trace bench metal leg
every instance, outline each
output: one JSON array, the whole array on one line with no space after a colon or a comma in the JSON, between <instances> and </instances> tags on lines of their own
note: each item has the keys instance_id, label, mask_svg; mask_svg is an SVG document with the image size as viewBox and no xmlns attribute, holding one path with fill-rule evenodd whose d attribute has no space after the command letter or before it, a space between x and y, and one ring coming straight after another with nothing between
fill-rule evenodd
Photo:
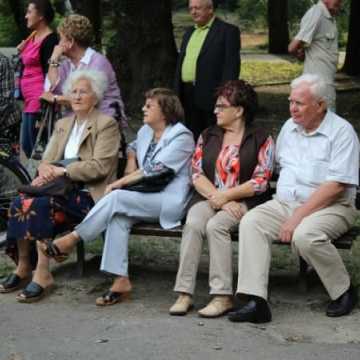
<instances>
[{"instance_id":1,"label":"bench metal leg","mask_svg":"<svg viewBox=\"0 0 360 360\"><path fill-rule=\"evenodd\" d=\"M82 277L84 273L85 267L85 250L84 243L81 239L77 244L76 251L77 249L77 257L76 272L77 276Z\"/></svg>"},{"instance_id":2,"label":"bench metal leg","mask_svg":"<svg viewBox=\"0 0 360 360\"><path fill-rule=\"evenodd\" d=\"M307 276L308 265L306 261L300 256L299 257L299 288L301 292L307 292L309 287Z\"/></svg>"}]
</instances>

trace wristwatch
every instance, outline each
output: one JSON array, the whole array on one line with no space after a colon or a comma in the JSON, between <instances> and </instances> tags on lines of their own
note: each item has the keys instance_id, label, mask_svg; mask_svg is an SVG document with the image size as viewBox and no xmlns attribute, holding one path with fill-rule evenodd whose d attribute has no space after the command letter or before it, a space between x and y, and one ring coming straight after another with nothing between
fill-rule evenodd
<instances>
[{"instance_id":1,"label":"wristwatch","mask_svg":"<svg viewBox=\"0 0 360 360\"><path fill-rule=\"evenodd\" d=\"M49 66L58 67L60 66L60 63L57 61L50 59L48 61Z\"/></svg>"}]
</instances>

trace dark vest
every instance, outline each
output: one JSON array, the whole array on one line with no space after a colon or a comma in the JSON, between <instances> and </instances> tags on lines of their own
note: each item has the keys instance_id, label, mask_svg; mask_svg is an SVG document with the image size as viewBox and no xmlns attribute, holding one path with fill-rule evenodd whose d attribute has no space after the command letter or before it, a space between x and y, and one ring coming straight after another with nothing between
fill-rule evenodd
<instances>
[{"instance_id":1,"label":"dark vest","mask_svg":"<svg viewBox=\"0 0 360 360\"><path fill-rule=\"evenodd\" d=\"M246 127L244 135L239 149L240 167L240 174L239 185L251 179L254 171L258 163L258 154L261 147L265 142L269 135L262 128ZM215 179L215 165L223 144L224 130L215 125L207 129L202 133L203 141L203 151L202 168L205 176L213 183ZM270 199L271 197L269 185L268 189L262 194L247 198L241 199L241 201L246 203L248 210ZM206 199L201 195L196 190L189 204L189 207L200 201Z\"/></svg>"}]
</instances>

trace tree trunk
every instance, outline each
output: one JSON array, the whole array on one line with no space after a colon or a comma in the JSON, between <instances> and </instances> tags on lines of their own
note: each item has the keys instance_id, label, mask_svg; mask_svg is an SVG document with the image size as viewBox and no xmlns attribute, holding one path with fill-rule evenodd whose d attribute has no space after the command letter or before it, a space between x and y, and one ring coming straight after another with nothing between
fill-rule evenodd
<instances>
[{"instance_id":1,"label":"tree trunk","mask_svg":"<svg viewBox=\"0 0 360 360\"><path fill-rule=\"evenodd\" d=\"M17 25L21 33L21 38L24 39L29 33L28 29L27 28L25 18L25 5L24 1L20 0L7 0L8 5L11 10L12 15L13 14L15 22Z\"/></svg>"},{"instance_id":2,"label":"tree trunk","mask_svg":"<svg viewBox=\"0 0 360 360\"><path fill-rule=\"evenodd\" d=\"M276 54L284 54L288 52L289 35L288 24L288 7L287 0L268 0L268 15L269 37L269 53Z\"/></svg>"},{"instance_id":3,"label":"tree trunk","mask_svg":"<svg viewBox=\"0 0 360 360\"><path fill-rule=\"evenodd\" d=\"M352 0L351 2L350 13L349 28L345 62L342 70L349 75L360 75L360 13L360 0Z\"/></svg>"},{"instance_id":4,"label":"tree trunk","mask_svg":"<svg viewBox=\"0 0 360 360\"><path fill-rule=\"evenodd\" d=\"M177 52L173 32L171 17L171 0L158 0L154 1L144 0L133 0L131 1L117 1L114 8L116 21L116 32L111 41L107 52L117 74L127 113L131 115L138 113L144 100L144 92L153 87L172 87L176 63Z\"/></svg>"},{"instance_id":5,"label":"tree trunk","mask_svg":"<svg viewBox=\"0 0 360 360\"><path fill-rule=\"evenodd\" d=\"M92 0L90 6L89 1L83 0L70 0L71 4L74 11L87 17L88 17L92 24L94 31L94 37L95 47L99 50L101 50L102 42L102 13L101 0Z\"/></svg>"}]
</instances>

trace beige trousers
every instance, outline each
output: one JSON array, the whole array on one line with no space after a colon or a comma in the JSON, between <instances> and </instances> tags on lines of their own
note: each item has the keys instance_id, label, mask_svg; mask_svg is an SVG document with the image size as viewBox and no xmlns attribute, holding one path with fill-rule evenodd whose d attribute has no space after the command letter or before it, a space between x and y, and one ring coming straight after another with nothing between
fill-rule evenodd
<instances>
[{"instance_id":1,"label":"beige trousers","mask_svg":"<svg viewBox=\"0 0 360 360\"><path fill-rule=\"evenodd\" d=\"M232 247L230 231L236 229L240 221L225 211L216 211L209 205L208 201L201 201L192 206L188 213L182 236L180 254L180 261L174 291L193 294L196 282L196 276L201 255L203 242L206 237L209 245L210 266L209 267L209 278L210 294L227 295L233 294Z\"/></svg>"},{"instance_id":2,"label":"beige trousers","mask_svg":"<svg viewBox=\"0 0 360 360\"><path fill-rule=\"evenodd\" d=\"M295 253L303 257L305 261L315 269L331 298L336 299L346 291L350 284L349 275L337 250L331 241L346 232L356 219L356 212L353 207L341 204L335 204L307 216L295 229L292 240L292 248ZM277 239L282 224L291 216L298 203L284 203L274 199L251 210L243 217L239 231L239 256L237 293L256 295L266 299L268 295L268 282L271 257L271 241Z\"/></svg>"}]
</instances>

